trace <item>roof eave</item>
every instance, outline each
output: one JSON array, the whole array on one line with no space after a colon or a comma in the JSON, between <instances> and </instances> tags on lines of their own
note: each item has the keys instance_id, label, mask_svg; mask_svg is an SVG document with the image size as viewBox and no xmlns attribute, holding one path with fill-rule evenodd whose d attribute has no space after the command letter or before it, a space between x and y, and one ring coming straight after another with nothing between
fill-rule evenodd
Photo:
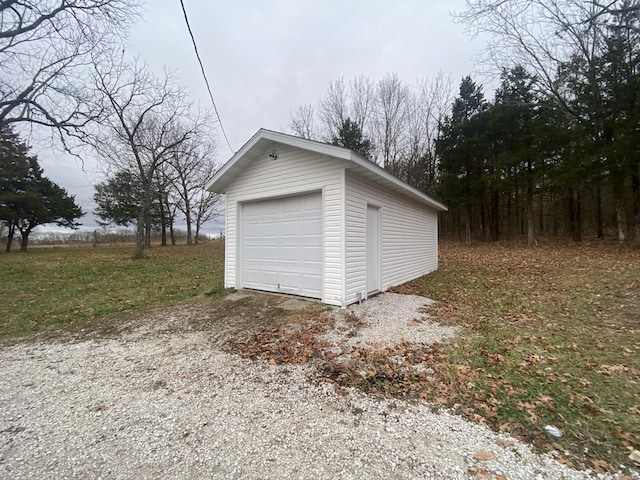
<instances>
[{"instance_id":1,"label":"roof eave","mask_svg":"<svg viewBox=\"0 0 640 480\"><path fill-rule=\"evenodd\" d=\"M227 187L245 167L251 163L268 148L279 143L339 159L347 162L357 167L363 171L371 173L372 181L378 179L393 189L410 197L439 211L447 211L447 207L443 204L407 184L385 170L349 149L342 147L314 141L264 129L260 129L219 169L205 188L208 192L225 193Z\"/></svg>"}]
</instances>

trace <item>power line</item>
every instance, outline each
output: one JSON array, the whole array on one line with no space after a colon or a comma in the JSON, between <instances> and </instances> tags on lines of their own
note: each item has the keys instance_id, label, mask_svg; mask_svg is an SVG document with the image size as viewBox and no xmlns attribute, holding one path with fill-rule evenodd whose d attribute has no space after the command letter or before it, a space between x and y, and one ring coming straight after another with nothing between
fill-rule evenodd
<instances>
[{"instance_id":1,"label":"power line","mask_svg":"<svg viewBox=\"0 0 640 480\"><path fill-rule=\"evenodd\" d=\"M223 124L213 97L212 91L207 77L205 71L197 46L196 41L189 23L187 12L184 4L183 0L180 0L180 2L184 16L187 28L190 35L196 56L199 63L200 67L209 95L211 101L221 129L224 137L229 148L231 152L235 154L235 152L231 146L223 125Z\"/></svg>"}]
</instances>

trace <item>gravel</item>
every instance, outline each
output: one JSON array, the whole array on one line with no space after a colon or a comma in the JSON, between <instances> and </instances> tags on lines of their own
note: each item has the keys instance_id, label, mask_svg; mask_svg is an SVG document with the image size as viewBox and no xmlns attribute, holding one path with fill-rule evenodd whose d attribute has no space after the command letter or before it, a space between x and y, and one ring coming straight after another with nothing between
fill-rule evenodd
<instances>
[{"instance_id":1,"label":"gravel","mask_svg":"<svg viewBox=\"0 0 640 480\"><path fill-rule=\"evenodd\" d=\"M186 317L206 314L191 306L184 311L173 310L138 319L136 328L111 338L89 335L47 340L37 337L1 346L0 357L0 477L15 479L103 478L107 479L152 478L343 478L441 478L576 479L621 477L569 469L548 455L537 455L526 445L426 404L374 399L351 389L339 397L331 384L321 382L310 366L273 366L263 362L254 362L220 351L209 332L189 326ZM359 338L374 341L377 332L385 337L421 341L431 338L427 328L436 328L418 310L425 299L384 294L354 308L369 319Z\"/></svg>"},{"instance_id":2,"label":"gravel","mask_svg":"<svg viewBox=\"0 0 640 480\"><path fill-rule=\"evenodd\" d=\"M443 341L456 336L460 329L456 327L445 326L429 321L428 308L434 301L424 297L413 295L404 295L392 293L384 293L373 297L359 304L354 304L343 310L335 310L333 316L338 322L337 328L323 337L335 344L342 343L349 347L370 345L387 346L396 344L402 341L423 344ZM345 336L338 333L349 328L349 323L345 317L349 312L365 323L353 336Z\"/></svg>"}]
</instances>

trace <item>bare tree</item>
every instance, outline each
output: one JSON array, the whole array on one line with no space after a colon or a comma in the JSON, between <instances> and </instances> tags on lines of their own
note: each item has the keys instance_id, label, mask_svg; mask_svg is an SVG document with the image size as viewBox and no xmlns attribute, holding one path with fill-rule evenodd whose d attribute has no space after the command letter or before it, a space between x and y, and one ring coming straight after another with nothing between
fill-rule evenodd
<instances>
[{"instance_id":1,"label":"bare tree","mask_svg":"<svg viewBox=\"0 0 640 480\"><path fill-rule=\"evenodd\" d=\"M174 189L177 198L176 207L184 215L187 228L187 244L192 244L194 240L193 225L197 226L195 237L197 243L197 233L201 225L197 224L197 219L205 213L199 213L202 206L204 186L210 181L215 172L214 158L215 154L215 144L192 139L173 151L169 161L175 176Z\"/></svg>"},{"instance_id":2,"label":"bare tree","mask_svg":"<svg viewBox=\"0 0 640 480\"><path fill-rule=\"evenodd\" d=\"M89 103L92 94L90 78L92 62L100 63L101 59L112 56L113 52L122 50L122 43L128 27L138 16L139 2L135 0L0 0L0 126L18 122L26 122L56 128L64 142L63 135L84 127L102 112Z\"/></svg>"},{"instance_id":3,"label":"bare tree","mask_svg":"<svg viewBox=\"0 0 640 480\"><path fill-rule=\"evenodd\" d=\"M408 106L411 92L408 86L395 74L386 74L378 83L376 92L377 96L377 107L375 125L375 138L374 142L379 148L383 167L398 175L400 169L397 163L405 146L405 135L408 118Z\"/></svg>"},{"instance_id":4,"label":"bare tree","mask_svg":"<svg viewBox=\"0 0 640 480\"><path fill-rule=\"evenodd\" d=\"M160 224L161 232L161 246L167 246L167 226L169 229L172 245L175 245L175 238L174 225L177 213L177 207L171 194L176 179L175 174L168 162L164 162L158 166L156 172L155 185L157 210L155 223ZM145 234L145 246L150 248L150 232ZM149 225L149 231L151 226Z\"/></svg>"},{"instance_id":5,"label":"bare tree","mask_svg":"<svg viewBox=\"0 0 640 480\"><path fill-rule=\"evenodd\" d=\"M420 156L414 159L419 171L413 171L408 180L413 185L423 191L433 193L437 182L438 167L437 162L437 156L435 152L435 142L437 138L442 124L449 110L454 97L454 82L450 75L439 72L436 76L424 79L418 83L418 93L415 102L417 112L410 121L411 145ZM417 122L420 126L412 126ZM415 135L421 135L420 140Z\"/></svg>"},{"instance_id":6,"label":"bare tree","mask_svg":"<svg viewBox=\"0 0 640 480\"><path fill-rule=\"evenodd\" d=\"M359 76L349 81L349 93L350 107L349 118L354 121L360 130L366 135L370 135L371 126L372 119L375 112L375 85L369 77Z\"/></svg>"},{"instance_id":7,"label":"bare tree","mask_svg":"<svg viewBox=\"0 0 640 480\"><path fill-rule=\"evenodd\" d=\"M452 77L440 71L437 75L431 78L424 79L418 84L419 92L418 102L421 108L421 114L420 119L424 124L424 129L426 140L429 144L433 143L437 137L440 126L445 117L449 112L454 96L455 86Z\"/></svg>"},{"instance_id":8,"label":"bare tree","mask_svg":"<svg viewBox=\"0 0 640 480\"><path fill-rule=\"evenodd\" d=\"M300 106L299 106L291 116L290 127L293 132L299 137L307 139L315 139L319 136L315 129L315 119L314 121L315 114L314 107L309 104Z\"/></svg>"},{"instance_id":9,"label":"bare tree","mask_svg":"<svg viewBox=\"0 0 640 480\"><path fill-rule=\"evenodd\" d=\"M349 117L348 106L348 92L343 78L340 78L330 83L325 95L319 100L318 104L319 116L323 127L322 135L325 141L328 141L336 135L346 119Z\"/></svg>"},{"instance_id":10,"label":"bare tree","mask_svg":"<svg viewBox=\"0 0 640 480\"><path fill-rule=\"evenodd\" d=\"M458 21L465 24L470 34L489 33L490 37L485 50L482 54L481 63L487 66L496 77L505 69L518 65L536 75L538 88L554 97L564 109L573 114L566 91L557 80L557 75L561 66L567 64L577 56L588 65L592 65L596 57L604 46L603 25L589 20L600 17L605 8L593 1L575 0L469 0L467 4L467 10L454 16ZM616 4L615 0L609 4Z\"/></svg>"},{"instance_id":11,"label":"bare tree","mask_svg":"<svg viewBox=\"0 0 640 480\"><path fill-rule=\"evenodd\" d=\"M137 64L118 64L106 73L96 68L95 75L95 88L101 95L101 105L108 113L97 130L90 138L91 143L110 168L121 170L127 168L135 172L138 177L143 190L137 218L137 237L134 258L142 258L145 248L145 225L150 225L150 214L154 193L154 178L159 167L170 159L170 154L177 148L198 135L204 122L203 118L192 114L192 106L186 99L185 93L175 85L173 76L166 71L163 78L156 78L146 66ZM185 129L179 120L189 117L193 119Z\"/></svg>"},{"instance_id":12,"label":"bare tree","mask_svg":"<svg viewBox=\"0 0 640 480\"><path fill-rule=\"evenodd\" d=\"M195 241L197 244L201 228L205 223L221 215L222 211L222 202L223 198L221 194L214 193L206 191L203 187L194 204L194 215L196 226Z\"/></svg>"},{"instance_id":13,"label":"bare tree","mask_svg":"<svg viewBox=\"0 0 640 480\"><path fill-rule=\"evenodd\" d=\"M353 123L364 137L373 140L370 160L381 163L396 175L420 189L426 190L434 186L436 175L436 159L433 149L440 122L448 110L453 96L453 81L441 72L431 80L426 80L412 87L400 80L397 74L387 74L382 80L375 82L364 76L355 77L347 83L342 78L330 83L327 90L318 103L317 110L310 105L299 107L292 116L290 127L294 133L305 138L319 139L330 143L340 136L340 131L348 122ZM316 126L321 125L321 132Z\"/></svg>"}]
</instances>

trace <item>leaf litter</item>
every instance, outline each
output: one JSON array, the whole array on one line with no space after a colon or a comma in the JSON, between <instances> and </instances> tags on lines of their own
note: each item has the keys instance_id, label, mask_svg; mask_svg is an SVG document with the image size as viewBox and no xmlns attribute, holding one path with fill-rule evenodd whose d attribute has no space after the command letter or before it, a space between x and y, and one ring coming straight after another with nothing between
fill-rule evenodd
<instances>
[{"instance_id":1,"label":"leaf litter","mask_svg":"<svg viewBox=\"0 0 640 480\"><path fill-rule=\"evenodd\" d=\"M272 364L314 364L325 381L334 385L339 394L347 387L356 387L373 396L431 402L435 408L447 407L467 418L530 443L542 451L552 451L561 462L573 467L587 467L599 472L635 469L628 452L640 448L637 408L638 376L638 317L631 321L629 312L640 311L639 288L640 255L633 251L624 252L602 247L561 247L530 249L516 247L484 246L469 249L449 244L441 249L441 270L392 291L404 294L427 295L440 301L436 303L423 299L429 305L417 319L398 322L402 327L419 325L426 320L433 326L452 326L459 333L422 343L399 338L390 343L384 336L364 341L358 336L369 326L364 309L354 314L354 307L341 318L327 312L311 314L300 318L300 322L283 327L265 327L250 336L244 331L224 348L249 358L265 360ZM549 438L543 427L548 424L561 426L564 438ZM624 389L607 383L603 379L626 382Z\"/></svg>"}]
</instances>

